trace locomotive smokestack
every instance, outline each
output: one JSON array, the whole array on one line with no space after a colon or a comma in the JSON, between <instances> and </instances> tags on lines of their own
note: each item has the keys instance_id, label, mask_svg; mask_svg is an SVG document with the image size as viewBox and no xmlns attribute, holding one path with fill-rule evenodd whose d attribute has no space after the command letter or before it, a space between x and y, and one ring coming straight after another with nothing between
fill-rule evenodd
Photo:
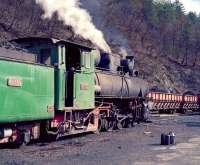
<instances>
[{"instance_id":1,"label":"locomotive smokestack","mask_svg":"<svg viewBox=\"0 0 200 165\"><path fill-rule=\"evenodd\" d=\"M65 24L71 26L73 29L74 33L81 36L85 39L89 40L97 46L110 54L111 50L104 38L104 36L102 32L96 28L92 21L92 19L89 13L85 9L81 8L80 7L81 4L79 0L35 0L37 4L42 5L40 6L44 9L45 15L44 13L44 18L51 18L54 13L58 14L59 21L60 20L64 21Z\"/></svg>"}]
</instances>

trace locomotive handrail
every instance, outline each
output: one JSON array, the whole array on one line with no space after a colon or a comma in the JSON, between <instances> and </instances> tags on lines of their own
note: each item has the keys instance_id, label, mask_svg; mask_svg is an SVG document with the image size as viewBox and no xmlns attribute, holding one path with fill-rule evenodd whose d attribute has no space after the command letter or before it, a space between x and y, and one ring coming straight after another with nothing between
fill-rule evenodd
<instances>
[{"instance_id":1,"label":"locomotive handrail","mask_svg":"<svg viewBox=\"0 0 200 165\"><path fill-rule=\"evenodd\" d=\"M96 73L93 71L91 72L79 70L75 70L72 72L77 73L82 73L87 74Z\"/></svg>"}]
</instances>

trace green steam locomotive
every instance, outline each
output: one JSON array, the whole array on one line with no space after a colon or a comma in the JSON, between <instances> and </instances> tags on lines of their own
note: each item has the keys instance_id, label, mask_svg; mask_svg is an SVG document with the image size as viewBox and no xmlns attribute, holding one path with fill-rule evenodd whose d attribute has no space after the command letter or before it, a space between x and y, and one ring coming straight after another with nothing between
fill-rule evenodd
<instances>
[{"instance_id":1,"label":"green steam locomotive","mask_svg":"<svg viewBox=\"0 0 200 165\"><path fill-rule=\"evenodd\" d=\"M93 132L106 131L110 129L116 129L120 127L127 127L131 125L135 122L143 121L148 118L148 111L145 97L148 91L148 84L143 80L133 75L133 70L131 66L132 56L122 60L117 70L113 71L107 67L100 67L102 63L110 64L110 58L106 59L97 51L92 48L69 41L46 38L24 38L11 41L21 47L18 49L8 49L4 47L0 47L0 103L1 107L0 114L0 143L9 143L28 144L30 141L41 138L47 138L58 139L58 137L87 132ZM27 50L22 52L21 48Z\"/></svg>"}]
</instances>

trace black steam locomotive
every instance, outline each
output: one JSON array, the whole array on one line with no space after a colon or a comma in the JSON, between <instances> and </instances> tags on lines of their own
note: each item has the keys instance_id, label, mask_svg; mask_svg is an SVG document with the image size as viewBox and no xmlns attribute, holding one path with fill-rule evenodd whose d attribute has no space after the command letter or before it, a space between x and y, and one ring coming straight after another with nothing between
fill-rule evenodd
<instances>
[{"instance_id":1,"label":"black steam locomotive","mask_svg":"<svg viewBox=\"0 0 200 165\"><path fill-rule=\"evenodd\" d=\"M138 71L135 70L134 65L135 61L134 60L134 56L128 56L124 59L111 55L109 55L106 53L101 53L97 55L95 65L96 63L95 82L95 97L96 103L112 103L112 117L111 121L117 121L115 122L111 122L108 127L114 126L121 127L128 127L131 123L131 125L135 122L144 121L148 120L148 109L147 105L146 96L149 90L147 82L142 79L138 77ZM99 127L105 127L104 125Z\"/></svg>"}]
</instances>

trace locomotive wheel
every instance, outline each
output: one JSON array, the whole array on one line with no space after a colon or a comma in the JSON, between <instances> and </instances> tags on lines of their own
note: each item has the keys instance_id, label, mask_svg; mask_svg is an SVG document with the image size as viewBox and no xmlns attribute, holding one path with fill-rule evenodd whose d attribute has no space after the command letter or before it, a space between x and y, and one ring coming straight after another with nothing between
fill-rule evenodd
<instances>
[{"instance_id":1,"label":"locomotive wheel","mask_svg":"<svg viewBox=\"0 0 200 165\"><path fill-rule=\"evenodd\" d=\"M110 123L105 117L104 120L104 130L105 132L109 130L110 124Z\"/></svg>"},{"instance_id":2,"label":"locomotive wheel","mask_svg":"<svg viewBox=\"0 0 200 165\"><path fill-rule=\"evenodd\" d=\"M131 120L130 121L130 126L133 127L135 126L135 120L133 119Z\"/></svg>"},{"instance_id":3,"label":"locomotive wheel","mask_svg":"<svg viewBox=\"0 0 200 165\"><path fill-rule=\"evenodd\" d=\"M117 129L122 129L123 128L121 122L118 121L117 124Z\"/></svg>"},{"instance_id":4,"label":"locomotive wheel","mask_svg":"<svg viewBox=\"0 0 200 165\"><path fill-rule=\"evenodd\" d=\"M117 129L117 120L114 116L110 115L110 117L106 118L105 127L105 131L112 131L116 129Z\"/></svg>"},{"instance_id":5,"label":"locomotive wheel","mask_svg":"<svg viewBox=\"0 0 200 165\"><path fill-rule=\"evenodd\" d=\"M108 122L108 126L107 130L110 131L112 131L114 128L114 122L110 120Z\"/></svg>"},{"instance_id":6,"label":"locomotive wheel","mask_svg":"<svg viewBox=\"0 0 200 165\"><path fill-rule=\"evenodd\" d=\"M117 128L117 121L113 121L113 123L112 130L116 130Z\"/></svg>"},{"instance_id":7,"label":"locomotive wheel","mask_svg":"<svg viewBox=\"0 0 200 165\"><path fill-rule=\"evenodd\" d=\"M59 135L57 134L53 135L49 135L49 139L47 139L51 142L54 142L58 140L59 139Z\"/></svg>"},{"instance_id":8,"label":"locomotive wheel","mask_svg":"<svg viewBox=\"0 0 200 165\"><path fill-rule=\"evenodd\" d=\"M50 130L55 133L49 134L47 134L47 136L46 140L50 142L53 142L58 140L59 139L59 135L58 130L57 128Z\"/></svg>"},{"instance_id":9,"label":"locomotive wheel","mask_svg":"<svg viewBox=\"0 0 200 165\"><path fill-rule=\"evenodd\" d=\"M124 128L128 128L129 126L129 119L125 119L123 123L122 121L122 127Z\"/></svg>"},{"instance_id":10,"label":"locomotive wheel","mask_svg":"<svg viewBox=\"0 0 200 165\"><path fill-rule=\"evenodd\" d=\"M15 148L19 148L23 146L27 146L30 142L31 141L31 137L30 133L29 133L25 131L24 132L22 131L18 133L20 134L17 136L19 136L17 141L15 143L14 141L14 146ZM13 138L9 139L9 142L12 143L13 142L12 139Z\"/></svg>"},{"instance_id":11,"label":"locomotive wheel","mask_svg":"<svg viewBox=\"0 0 200 165\"><path fill-rule=\"evenodd\" d=\"M108 120L104 118L100 118L98 124L98 128L97 132L103 132L108 130L109 128L109 124Z\"/></svg>"},{"instance_id":12,"label":"locomotive wheel","mask_svg":"<svg viewBox=\"0 0 200 165\"><path fill-rule=\"evenodd\" d=\"M129 120L127 119L122 120L120 123L119 121L117 125L118 129L127 128L129 127Z\"/></svg>"}]
</instances>

